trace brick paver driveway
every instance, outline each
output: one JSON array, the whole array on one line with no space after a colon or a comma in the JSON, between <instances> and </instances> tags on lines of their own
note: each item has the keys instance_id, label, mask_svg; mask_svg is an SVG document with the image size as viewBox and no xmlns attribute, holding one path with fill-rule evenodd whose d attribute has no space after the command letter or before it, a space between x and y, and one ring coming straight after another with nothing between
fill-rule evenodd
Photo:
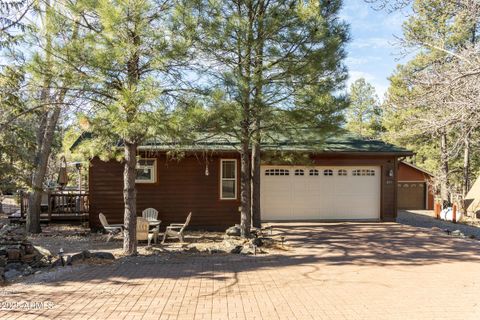
<instances>
[{"instance_id":1,"label":"brick paver driveway","mask_svg":"<svg viewBox=\"0 0 480 320\"><path fill-rule=\"evenodd\" d=\"M231 319L456 319L480 319L480 242L447 237L440 233L428 233L424 230L398 224L351 223L331 224L309 223L278 224L277 232L282 232L294 249L282 256L218 256L198 257L176 256L166 261L153 258L140 258L105 266L84 266L67 269L45 283L40 276L29 284L17 284L3 289L1 319L19 318L24 319ZM43 305L36 310L9 309L13 303L27 300L31 302L49 302L54 307L47 310Z\"/></svg>"}]
</instances>

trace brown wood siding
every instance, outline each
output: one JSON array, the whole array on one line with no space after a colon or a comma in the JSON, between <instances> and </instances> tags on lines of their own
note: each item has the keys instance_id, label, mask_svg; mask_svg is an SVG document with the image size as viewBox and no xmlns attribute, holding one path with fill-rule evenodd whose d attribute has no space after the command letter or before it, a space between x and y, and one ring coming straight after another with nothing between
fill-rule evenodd
<instances>
[{"instance_id":1,"label":"brown wood siding","mask_svg":"<svg viewBox=\"0 0 480 320\"><path fill-rule=\"evenodd\" d=\"M237 154L225 154L227 155L209 157L209 175L205 176L205 159L201 156L188 156L180 160L167 160L165 156L157 156L157 181L153 183L137 183L137 215L141 216L141 212L149 206L159 211L159 218L162 222L163 227L173 222L182 223L189 212L192 211L191 227L200 229L222 230L239 222L239 189L237 189L237 200L220 200L220 190L219 179L221 158L231 158L238 159ZM123 165L115 161L104 162L96 158L91 161L90 170L90 221L91 227L96 228L100 226L98 215L101 211L105 214L109 223L123 223ZM237 168L237 176L241 170ZM146 158L154 158L147 155Z\"/></svg>"},{"instance_id":2,"label":"brown wood siding","mask_svg":"<svg viewBox=\"0 0 480 320\"><path fill-rule=\"evenodd\" d=\"M240 192L239 178L237 185L237 200L220 200L220 159L237 159L237 177L240 172L240 161L237 153L209 155L209 176L205 176L205 158L201 155L190 155L180 160L167 160L164 155L154 156L157 160L157 179L156 183L145 184L137 183L137 214L141 215L142 210L149 207L157 209L163 227L173 222L183 222L189 211L193 212L191 223L192 228L200 228L212 230L221 230L240 222L240 218L238 208L240 204L239 198ZM93 228L101 227L97 216L100 212L104 213L110 223L123 223L123 166L118 162L112 161L104 162L96 158L91 161L89 178L90 190L90 223ZM312 165L381 166L381 220L386 221L395 221L397 213L397 201L396 197L397 187L397 168L395 156L359 156L335 154L312 155ZM387 175L391 169L394 173L393 178ZM148 153L144 158L153 158Z\"/></svg>"},{"instance_id":3,"label":"brown wood siding","mask_svg":"<svg viewBox=\"0 0 480 320\"><path fill-rule=\"evenodd\" d=\"M425 182L428 187L428 182L431 177L430 175L422 171L400 162L398 168L398 182ZM422 209L433 210L434 202L434 196L433 192L429 186L428 189L428 195L426 205L426 207L420 208L416 209Z\"/></svg>"}]
</instances>

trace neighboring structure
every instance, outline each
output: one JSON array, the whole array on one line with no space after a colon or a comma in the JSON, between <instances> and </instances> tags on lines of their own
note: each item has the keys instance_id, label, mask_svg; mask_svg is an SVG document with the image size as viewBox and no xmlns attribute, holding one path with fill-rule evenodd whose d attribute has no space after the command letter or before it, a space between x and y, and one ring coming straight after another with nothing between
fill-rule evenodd
<instances>
[{"instance_id":1,"label":"neighboring structure","mask_svg":"<svg viewBox=\"0 0 480 320\"><path fill-rule=\"evenodd\" d=\"M429 185L429 181L434 177L431 173L405 161L399 162L398 175L398 208L406 210L433 210L434 204L434 195Z\"/></svg>"},{"instance_id":2,"label":"neighboring structure","mask_svg":"<svg viewBox=\"0 0 480 320\"><path fill-rule=\"evenodd\" d=\"M372 220L395 221L397 212L397 178L398 158L413 155L410 151L379 141L365 140L349 136L319 141L310 135L292 139L275 139L275 142L263 143L263 163L261 169L261 202L262 220ZM237 150L238 144L219 139L206 138L187 146L174 146L164 143L150 142L140 146L137 185L137 209L139 213L144 209L150 207L157 209L163 226L173 222L183 222L189 212L193 212L191 223L192 227L208 229L224 229L239 222L240 190L240 158ZM111 224L123 222L122 164L115 161L104 162L95 157L91 162L89 173L90 211L90 223L93 228L99 227L98 214L103 212ZM182 157L173 160L166 152L173 149L181 151Z\"/></svg>"},{"instance_id":3,"label":"neighboring structure","mask_svg":"<svg viewBox=\"0 0 480 320\"><path fill-rule=\"evenodd\" d=\"M470 214L475 215L478 217L480 216L480 178L479 176L467 194L465 198L465 207L467 208L467 212Z\"/></svg>"}]
</instances>

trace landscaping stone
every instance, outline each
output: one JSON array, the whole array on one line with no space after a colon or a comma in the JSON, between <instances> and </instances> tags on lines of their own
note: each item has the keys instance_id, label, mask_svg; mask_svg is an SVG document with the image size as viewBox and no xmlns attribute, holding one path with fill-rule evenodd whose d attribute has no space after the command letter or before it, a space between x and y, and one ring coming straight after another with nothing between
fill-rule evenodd
<instances>
[{"instance_id":1,"label":"landscaping stone","mask_svg":"<svg viewBox=\"0 0 480 320\"><path fill-rule=\"evenodd\" d=\"M240 254L242 251L244 247L240 245L235 246L232 250L231 248L230 253L235 254Z\"/></svg>"},{"instance_id":2,"label":"landscaping stone","mask_svg":"<svg viewBox=\"0 0 480 320\"><path fill-rule=\"evenodd\" d=\"M93 258L100 259L111 260L115 260L115 258L113 254L109 252L93 252L95 253L91 253Z\"/></svg>"},{"instance_id":3,"label":"landscaping stone","mask_svg":"<svg viewBox=\"0 0 480 320\"><path fill-rule=\"evenodd\" d=\"M14 279L22 275L22 272L19 271L15 269L14 269L4 272L3 276L6 281L9 281Z\"/></svg>"},{"instance_id":4,"label":"landscaping stone","mask_svg":"<svg viewBox=\"0 0 480 320\"><path fill-rule=\"evenodd\" d=\"M231 236L240 236L241 234L240 226L238 225L236 225L231 227L226 230L226 235Z\"/></svg>"},{"instance_id":5,"label":"landscaping stone","mask_svg":"<svg viewBox=\"0 0 480 320\"><path fill-rule=\"evenodd\" d=\"M263 244L262 238L255 238L250 241L252 245L254 245L258 247L261 247Z\"/></svg>"},{"instance_id":6,"label":"landscaping stone","mask_svg":"<svg viewBox=\"0 0 480 320\"><path fill-rule=\"evenodd\" d=\"M453 230L455 231L451 232L452 237L453 236L464 237L464 234L459 230Z\"/></svg>"},{"instance_id":7,"label":"landscaping stone","mask_svg":"<svg viewBox=\"0 0 480 320\"><path fill-rule=\"evenodd\" d=\"M10 225L8 223L0 225L0 279L10 280L17 276L30 274L34 272L33 268L41 267L46 265L48 260L44 255L45 250L40 250L33 246L31 242L27 240L27 235L24 228Z\"/></svg>"}]
</instances>

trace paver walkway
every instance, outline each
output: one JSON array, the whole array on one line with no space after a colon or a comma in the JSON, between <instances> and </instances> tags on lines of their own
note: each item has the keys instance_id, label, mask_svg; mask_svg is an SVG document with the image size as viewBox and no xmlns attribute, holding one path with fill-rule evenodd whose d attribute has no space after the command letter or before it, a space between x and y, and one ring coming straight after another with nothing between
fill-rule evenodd
<instances>
[{"instance_id":1,"label":"paver walkway","mask_svg":"<svg viewBox=\"0 0 480 320\"><path fill-rule=\"evenodd\" d=\"M480 241L452 238L439 233L428 233L423 229L392 223L344 223L332 224L310 223L279 224L275 230L284 234L294 249L282 256L218 256L196 257L179 256L166 261L140 257L127 262L104 266L87 266L65 269L54 277L38 276L27 284L17 284L7 287L1 292L0 319L223 319L466 319L480 319ZM23 301L49 303L34 309L11 308L14 304Z\"/></svg>"}]
</instances>

